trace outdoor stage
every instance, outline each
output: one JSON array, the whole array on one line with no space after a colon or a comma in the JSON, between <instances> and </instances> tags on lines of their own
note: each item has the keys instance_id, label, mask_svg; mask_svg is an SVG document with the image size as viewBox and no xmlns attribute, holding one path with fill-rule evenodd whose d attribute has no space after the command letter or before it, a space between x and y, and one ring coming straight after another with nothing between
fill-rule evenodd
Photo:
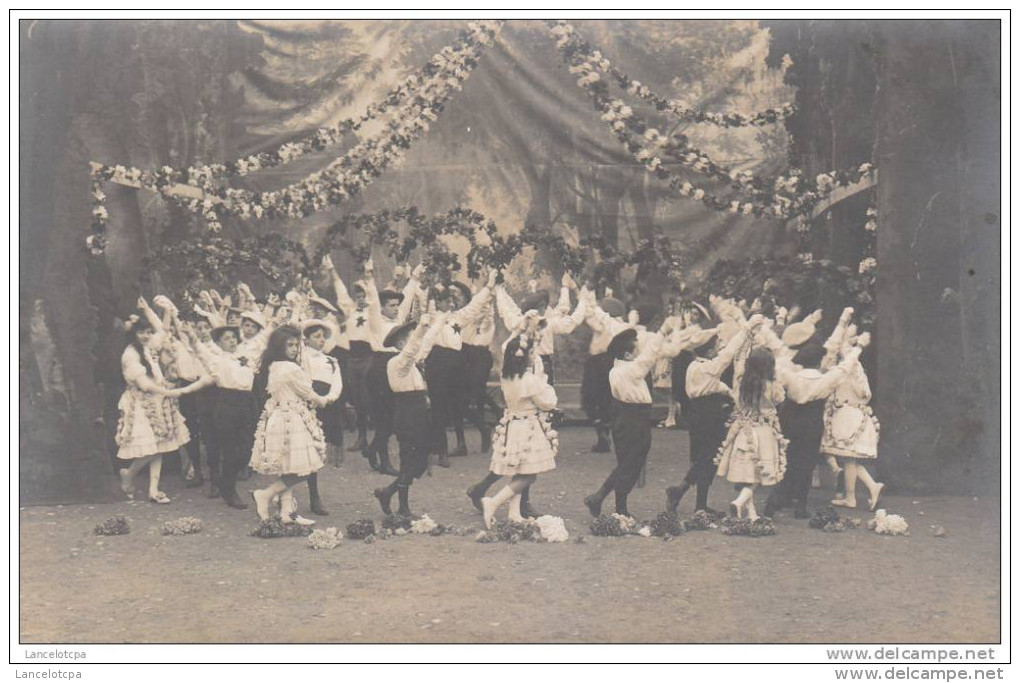
<instances>
[{"instance_id":1,"label":"outdoor stage","mask_svg":"<svg viewBox=\"0 0 1020 683\"><path fill-rule=\"evenodd\" d=\"M557 471L539 477L532 497L537 510L563 517L572 537L567 543L480 544L470 536L403 536L371 544L347 540L336 550L311 550L303 537L263 540L247 536L256 523L254 511L236 511L205 497L205 489L185 489L177 475L164 468L165 489L174 501L165 507L144 502L23 508L20 514L21 581L20 642L293 642L997 642L1000 604L999 505L998 498L884 496L883 507L908 519L911 536L887 538L864 529L824 534L786 512L777 516L778 535L764 538L730 537L716 531L691 531L671 541L643 537L593 538L581 499L608 474L614 455L590 455L591 429L562 428ZM488 457L454 458L451 470L438 469L412 488L412 507L441 523L482 528L481 519L462 491L485 473ZM316 525L343 527L361 517L382 518L369 491L385 481L358 455L348 454L343 469L323 469L320 486L331 514ZM631 496L631 511L640 519L651 519L664 508L664 487L680 479L688 463L686 432L655 430L645 486ZM207 528L196 536L165 537L158 534L161 522L188 516L199 517ZM131 519L129 536L93 536L93 526L118 513ZM717 480L709 504L723 510L733 489ZM813 491L812 510L827 500L827 492ZM684 500L680 513L689 515L694 500ZM945 526L945 537L933 536L932 525ZM469 433L469 446L477 448L477 436ZM254 488L257 478L240 486Z\"/></svg>"}]
</instances>

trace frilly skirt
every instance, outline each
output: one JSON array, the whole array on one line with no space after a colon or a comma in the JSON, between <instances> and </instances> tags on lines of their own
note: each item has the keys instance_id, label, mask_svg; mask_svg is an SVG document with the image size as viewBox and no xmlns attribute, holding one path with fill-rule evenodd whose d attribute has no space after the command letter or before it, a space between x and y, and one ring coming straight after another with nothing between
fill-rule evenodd
<instances>
[{"instance_id":1,"label":"frilly skirt","mask_svg":"<svg viewBox=\"0 0 1020 683\"><path fill-rule=\"evenodd\" d=\"M176 451L191 440L190 434L178 405L178 400L130 388L124 391L118 403L119 417L115 441L118 446L117 457L124 460L135 459L151 455Z\"/></svg>"},{"instance_id":2,"label":"frilly skirt","mask_svg":"<svg viewBox=\"0 0 1020 683\"><path fill-rule=\"evenodd\" d=\"M877 459L877 447L880 430L879 420L873 415L870 407L853 404L841 404L831 401L826 404L824 416L824 428L820 450L824 454L840 457L867 460Z\"/></svg>"},{"instance_id":3,"label":"frilly skirt","mask_svg":"<svg viewBox=\"0 0 1020 683\"><path fill-rule=\"evenodd\" d=\"M314 412L306 403L299 401L279 403L270 398L257 425L250 463L252 469L262 474L275 475L291 474L298 476L306 476L323 468L326 448L322 427Z\"/></svg>"},{"instance_id":4,"label":"frilly skirt","mask_svg":"<svg viewBox=\"0 0 1020 683\"><path fill-rule=\"evenodd\" d=\"M539 412L521 415L512 416L505 414L494 430L492 440L492 454L490 469L493 473L502 476L522 474L538 474L555 469L555 459L558 449L558 434L551 424L551 413Z\"/></svg>"},{"instance_id":5,"label":"frilly skirt","mask_svg":"<svg viewBox=\"0 0 1020 683\"><path fill-rule=\"evenodd\" d=\"M786 452L788 440L783 437L776 414L750 416L737 412L729 424L726 437L716 456L717 475L733 483L770 486L777 484L783 479L786 469Z\"/></svg>"}]
</instances>

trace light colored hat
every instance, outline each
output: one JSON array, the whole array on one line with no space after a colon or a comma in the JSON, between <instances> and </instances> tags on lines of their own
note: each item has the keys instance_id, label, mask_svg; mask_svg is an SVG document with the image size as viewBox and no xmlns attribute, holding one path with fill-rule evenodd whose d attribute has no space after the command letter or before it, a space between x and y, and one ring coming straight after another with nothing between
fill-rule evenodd
<instances>
[{"instance_id":1,"label":"light colored hat","mask_svg":"<svg viewBox=\"0 0 1020 683\"><path fill-rule=\"evenodd\" d=\"M781 339L784 344L791 348L795 348L804 344L814 336L816 331L816 325L808 319L800 322L789 325L784 329Z\"/></svg>"},{"instance_id":2,"label":"light colored hat","mask_svg":"<svg viewBox=\"0 0 1020 683\"><path fill-rule=\"evenodd\" d=\"M330 338L334 327L327 322L320 319L309 319L301 322L301 327L303 334L307 336L316 328L320 328L324 330L326 340Z\"/></svg>"},{"instance_id":3,"label":"light colored hat","mask_svg":"<svg viewBox=\"0 0 1020 683\"><path fill-rule=\"evenodd\" d=\"M267 324L264 317L260 311L256 310L246 310L240 313L242 321L246 319L251 321L263 328L265 328Z\"/></svg>"},{"instance_id":4,"label":"light colored hat","mask_svg":"<svg viewBox=\"0 0 1020 683\"><path fill-rule=\"evenodd\" d=\"M333 312L337 312L337 308L326 299L313 292L308 295L308 301L321 306L327 310Z\"/></svg>"}]
</instances>

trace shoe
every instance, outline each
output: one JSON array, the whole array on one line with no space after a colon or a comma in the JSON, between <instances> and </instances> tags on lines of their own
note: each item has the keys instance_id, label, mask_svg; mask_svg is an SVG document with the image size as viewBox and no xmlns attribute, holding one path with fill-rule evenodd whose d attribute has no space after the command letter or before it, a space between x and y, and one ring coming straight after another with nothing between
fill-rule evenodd
<instances>
[{"instance_id":1,"label":"shoe","mask_svg":"<svg viewBox=\"0 0 1020 683\"><path fill-rule=\"evenodd\" d=\"M718 511L706 506L706 507L696 509L694 512L701 511L711 516L717 516L719 515Z\"/></svg>"},{"instance_id":2,"label":"shoe","mask_svg":"<svg viewBox=\"0 0 1020 683\"><path fill-rule=\"evenodd\" d=\"M588 509L592 517L598 517L601 513L602 500L594 494L587 496L584 500L584 504Z\"/></svg>"},{"instance_id":3,"label":"shoe","mask_svg":"<svg viewBox=\"0 0 1020 683\"><path fill-rule=\"evenodd\" d=\"M439 453L436 463L437 466L445 468L449 468L451 465L449 461L447 453Z\"/></svg>"},{"instance_id":4,"label":"shoe","mask_svg":"<svg viewBox=\"0 0 1020 683\"><path fill-rule=\"evenodd\" d=\"M536 519L544 515L536 510L528 503L522 503L521 509L521 513L522 517L526 519L530 518L532 519Z\"/></svg>"},{"instance_id":5,"label":"shoe","mask_svg":"<svg viewBox=\"0 0 1020 683\"><path fill-rule=\"evenodd\" d=\"M683 496L686 492L686 488L682 486L671 486L666 489L667 499L667 509L669 512L676 513Z\"/></svg>"},{"instance_id":6,"label":"shoe","mask_svg":"<svg viewBox=\"0 0 1020 683\"><path fill-rule=\"evenodd\" d=\"M775 514L781 507L770 498L767 502L763 510L763 515L769 518L773 518Z\"/></svg>"},{"instance_id":7,"label":"shoe","mask_svg":"<svg viewBox=\"0 0 1020 683\"><path fill-rule=\"evenodd\" d=\"M372 495L378 500L383 513L386 515L392 514L391 501L393 493L386 487L375 488Z\"/></svg>"},{"instance_id":8,"label":"shoe","mask_svg":"<svg viewBox=\"0 0 1020 683\"><path fill-rule=\"evenodd\" d=\"M607 439L600 437L596 443L596 444L591 447L591 452L596 453L607 453L611 451L611 447L610 443Z\"/></svg>"},{"instance_id":9,"label":"shoe","mask_svg":"<svg viewBox=\"0 0 1020 683\"><path fill-rule=\"evenodd\" d=\"M846 499L834 499L830 501L830 505L837 507L844 507L850 509L856 509L856 501L850 501Z\"/></svg>"},{"instance_id":10,"label":"shoe","mask_svg":"<svg viewBox=\"0 0 1020 683\"><path fill-rule=\"evenodd\" d=\"M281 521L286 524L292 523L304 526L310 526L316 523L314 520L310 520L299 515L295 512L292 512L287 515L281 515Z\"/></svg>"},{"instance_id":11,"label":"shoe","mask_svg":"<svg viewBox=\"0 0 1020 683\"><path fill-rule=\"evenodd\" d=\"M200 475L196 475L193 479L186 482L186 488L199 488L203 486L205 482L204 478Z\"/></svg>"},{"instance_id":12,"label":"shoe","mask_svg":"<svg viewBox=\"0 0 1020 683\"><path fill-rule=\"evenodd\" d=\"M158 491L154 494L149 496L149 501L153 503L160 504L169 504L171 501L169 497L162 491Z\"/></svg>"},{"instance_id":13,"label":"shoe","mask_svg":"<svg viewBox=\"0 0 1020 683\"><path fill-rule=\"evenodd\" d=\"M319 516L328 516L329 514L328 510L326 510L322 504L321 499L317 498L313 498L310 502L309 508L312 513Z\"/></svg>"},{"instance_id":14,"label":"shoe","mask_svg":"<svg viewBox=\"0 0 1020 683\"><path fill-rule=\"evenodd\" d=\"M208 498L213 499L220 497L221 494L219 486L215 481L210 481L210 489L208 494Z\"/></svg>"},{"instance_id":15,"label":"shoe","mask_svg":"<svg viewBox=\"0 0 1020 683\"><path fill-rule=\"evenodd\" d=\"M480 511L483 511L482 500L485 494L479 488L477 484L467 489L466 493L475 508Z\"/></svg>"},{"instance_id":16,"label":"shoe","mask_svg":"<svg viewBox=\"0 0 1020 683\"><path fill-rule=\"evenodd\" d=\"M234 509L244 510L247 509L247 504L238 496L236 492L226 493L223 497L228 506Z\"/></svg>"},{"instance_id":17,"label":"shoe","mask_svg":"<svg viewBox=\"0 0 1020 683\"><path fill-rule=\"evenodd\" d=\"M797 519L808 519L811 517L811 513L804 507L797 507L794 511L794 517Z\"/></svg>"},{"instance_id":18,"label":"shoe","mask_svg":"<svg viewBox=\"0 0 1020 683\"><path fill-rule=\"evenodd\" d=\"M466 457L468 454L465 444L459 444L453 451L449 453L449 457Z\"/></svg>"},{"instance_id":19,"label":"shoe","mask_svg":"<svg viewBox=\"0 0 1020 683\"><path fill-rule=\"evenodd\" d=\"M869 498L869 511L874 512L878 506L879 500L883 491L886 486L882 483L877 483L877 490L874 496Z\"/></svg>"},{"instance_id":20,"label":"shoe","mask_svg":"<svg viewBox=\"0 0 1020 683\"><path fill-rule=\"evenodd\" d=\"M399 475L399 471L393 468L388 461L380 461L379 473L389 476L394 476L394 477Z\"/></svg>"}]
</instances>

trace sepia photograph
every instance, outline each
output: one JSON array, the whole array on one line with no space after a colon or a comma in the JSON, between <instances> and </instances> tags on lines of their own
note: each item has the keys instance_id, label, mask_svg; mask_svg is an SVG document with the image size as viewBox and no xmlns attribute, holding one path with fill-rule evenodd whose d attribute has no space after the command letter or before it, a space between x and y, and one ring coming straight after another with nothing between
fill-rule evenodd
<instances>
[{"instance_id":1,"label":"sepia photograph","mask_svg":"<svg viewBox=\"0 0 1020 683\"><path fill-rule=\"evenodd\" d=\"M538 645L560 646L546 661L812 662L823 666L811 680L874 669L880 678L932 679L950 663L972 679L1000 679L1009 656L1009 452L1003 448L1003 173L1003 46L1008 75L1008 9L955 16L688 13L543 11L319 13L31 13L11 13L11 192L18 228L10 275L17 278L17 397L12 396L11 658L21 678L89 676L88 663L297 662L299 644L324 662L535 661Z\"/></svg>"}]
</instances>

